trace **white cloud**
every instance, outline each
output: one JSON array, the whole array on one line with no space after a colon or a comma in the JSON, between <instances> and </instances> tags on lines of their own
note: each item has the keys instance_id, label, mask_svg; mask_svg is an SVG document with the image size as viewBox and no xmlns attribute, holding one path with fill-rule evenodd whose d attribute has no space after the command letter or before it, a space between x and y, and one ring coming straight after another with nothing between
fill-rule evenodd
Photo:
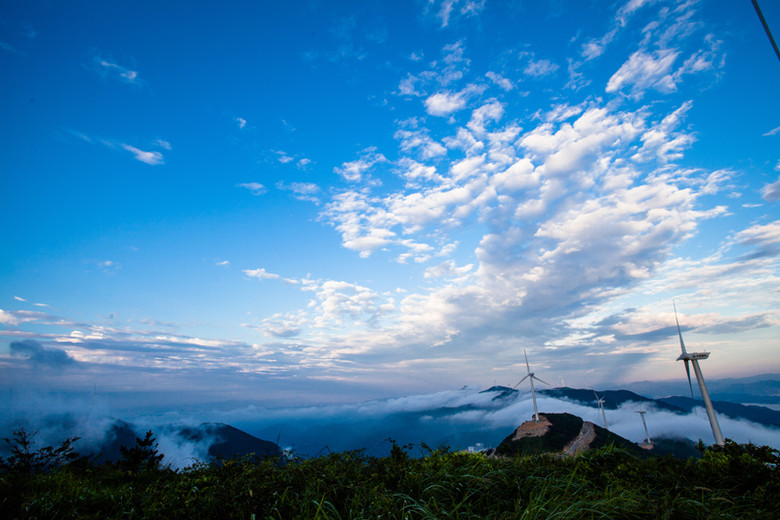
<instances>
[{"instance_id":1,"label":"white cloud","mask_svg":"<svg viewBox=\"0 0 780 520\"><path fill-rule=\"evenodd\" d=\"M295 160L294 158L289 155L285 152L280 150L273 150L273 151L277 156L278 161L284 164L290 163L291 162Z\"/></svg>"},{"instance_id":2,"label":"white cloud","mask_svg":"<svg viewBox=\"0 0 780 520\"><path fill-rule=\"evenodd\" d=\"M137 71L129 69L111 60L96 56L94 59L94 63L97 67L100 73L110 75L124 82L132 84L140 84L141 82Z\"/></svg>"},{"instance_id":3,"label":"white cloud","mask_svg":"<svg viewBox=\"0 0 780 520\"><path fill-rule=\"evenodd\" d=\"M641 138L643 145L632 158L638 161L646 161L656 159L665 162L677 160L683 156L682 151L687 148L696 140L692 134L677 130L686 114L692 106L692 101L686 101L676 110L663 118L659 124L653 126L643 133Z\"/></svg>"},{"instance_id":4,"label":"white cloud","mask_svg":"<svg viewBox=\"0 0 780 520\"><path fill-rule=\"evenodd\" d=\"M778 135L776 134L780 133L780 126L779 126L775 128L766 132L767 133L762 134L763 137Z\"/></svg>"},{"instance_id":5,"label":"white cloud","mask_svg":"<svg viewBox=\"0 0 780 520\"><path fill-rule=\"evenodd\" d=\"M105 272L111 272L120 269L120 266L115 262L111 260L105 260L97 263L98 268Z\"/></svg>"},{"instance_id":6,"label":"white cloud","mask_svg":"<svg viewBox=\"0 0 780 520\"><path fill-rule=\"evenodd\" d=\"M317 195L321 190L320 190L319 186L313 183L297 182L286 183L281 181L276 184L278 189L291 192L296 199L316 203L314 204L319 204L320 201Z\"/></svg>"},{"instance_id":7,"label":"white cloud","mask_svg":"<svg viewBox=\"0 0 780 520\"><path fill-rule=\"evenodd\" d=\"M484 134L486 131L485 127L486 123L500 120L504 113L504 105L495 99L491 99L484 105L473 111L471 119L467 125L468 128L478 136Z\"/></svg>"},{"instance_id":8,"label":"white cloud","mask_svg":"<svg viewBox=\"0 0 780 520\"><path fill-rule=\"evenodd\" d=\"M273 279L278 279L280 275L267 272L264 268L260 268L256 269L251 269L243 270L246 276L260 280Z\"/></svg>"},{"instance_id":9,"label":"white cloud","mask_svg":"<svg viewBox=\"0 0 780 520\"><path fill-rule=\"evenodd\" d=\"M478 15L484 8L485 0L429 0L429 9L432 5L437 17L441 22L441 29L449 26L452 17L460 16L467 17ZM439 4L437 9L436 4Z\"/></svg>"},{"instance_id":10,"label":"white cloud","mask_svg":"<svg viewBox=\"0 0 780 520\"><path fill-rule=\"evenodd\" d=\"M736 240L742 244L749 245L755 245L759 246L763 249L772 248L777 250L780 245L780 221L775 221L765 225L756 225L737 233Z\"/></svg>"},{"instance_id":11,"label":"white cloud","mask_svg":"<svg viewBox=\"0 0 780 520\"><path fill-rule=\"evenodd\" d=\"M0 323L7 325L14 326L19 323L19 319L13 314L4 310L0 309Z\"/></svg>"},{"instance_id":12,"label":"white cloud","mask_svg":"<svg viewBox=\"0 0 780 520\"><path fill-rule=\"evenodd\" d=\"M393 136L401 142L401 149L406 152L417 150L423 159L429 159L447 154L446 148L439 143L430 138L426 129L422 128L418 129L410 129L400 128Z\"/></svg>"},{"instance_id":13,"label":"white cloud","mask_svg":"<svg viewBox=\"0 0 780 520\"><path fill-rule=\"evenodd\" d=\"M290 338L298 336L302 333L305 327L311 323L307 317L305 312L300 311L296 313L277 313L263 320L261 328L270 336L277 338Z\"/></svg>"},{"instance_id":14,"label":"white cloud","mask_svg":"<svg viewBox=\"0 0 780 520\"><path fill-rule=\"evenodd\" d=\"M626 27L635 12L645 6L656 2L656 0L628 0L616 13L612 28L606 33L602 37L594 38L583 44L581 54L586 61L594 59L602 55L618 35L621 30Z\"/></svg>"},{"instance_id":15,"label":"white cloud","mask_svg":"<svg viewBox=\"0 0 780 520\"><path fill-rule=\"evenodd\" d=\"M343 163L341 167L334 168L334 172L340 175L346 180L352 182L358 182L362 180L365 173L376 165L388 161L381 153L377 153L375 148L368 148L361 153L361 157L357 160Z\"/></svg>"},{"instance_id":16,"label":"white cloud","mask_svg":"<svg viewBox=\"0 0 780 520\"><path fill-rule=\"evenodd\" d=\"M424 278L439 278L446 277L448 278L463 279L474 267L471 263L464 266L458 267L453 260L448 260L438 265L427 268L424 272Z\"/></svg>"},{"instance_id":17,"label":"white cloud","mask_svg":"<svg viewBox=\"0 0 780 520\"><path fill-rule=\"evenodd\" d=\"M157 165L164 164L163 155L157 151L144 151L130 145L122 143L121 147L134 154L135 159L150 165Z\"/></svg>"},{"instance_id":18,"label":"white cloud","mask_svg":"<svg viewBox=\"0 0 780 520\"><path fill-rule=\"evenodd\" d=\"M466 100L462 93L440 92L430 96L425 102L426 110L430 115L439 116L446 116L451 114L464 108L466 104Z\"/></svg>"},{"instance_id":19,"label":"white cloud","mask_svg":"<svg viewBox=\"0 0 780 520\"><path fill-rule=\"evenodd\" d=\"M242 183L235 186L248 189L253 195L257 196L261 195L267 191L264 185L260 183L254 182L248 183Z\"/></svg>"},{"instance_id":20,"label":"white cloud","mask_svg":"<svg viewBox=\"0 0 780 520\"><path fill-rule=\"evenodd\" d=\"M641 98L646 89L653 88L661 92L671 92L677 89L676 84L671 72L675 61L680 52L670 49L659 49L654 52L636 51L629 58L609 80L605 91L611 93L619 91L626 87L630 87L633 97Z\"/></svg>"},{"instance_id":21,"label":"white cloud","mask_svg":"<svg viewBox=\"0 0 780 520\"><path fill-rule=\"evenodd\" d=\"M391 298L384 298L367 287L343 281L327 280L325 281L304 281L301 288L305 291L315 293L315 298L312 302L315 315L311 321L313 326L317 328L324 328L349 325L363 325L367 322L374 323L384 315L394 309Z\"/></svg>"},{"instance_id":22,"label":"white cloud","mask_svg":"<svg viewBox=\"0 0 780 520\"><path fill-rule=\"evenodd\" d=\"M236 124L238 125L239 129L243 129L246 126L247 122L244 118L238 117L236 117L235 120Z\"/></svg>"},{"instance_id":23,"label":"white cloud","mask_svg":"<svg viewBox=\"0 0 780 520\"><path fill-rule=\"evenodd\" d=\"M538 78L551 75L559 68L559 66L546 59L535 60L531 58L523 71L526 75Z\"/></svg>"},{"instance_id":24,"label":"white cloud","mask_svg":"<svg viewBox=\"0 0 780 520\"><path fill-rule=\"evenodd\" d=\"M769 202L773 202L780 201L780 177L778 180L772 183L765 185L761 190L761 194L763 199ZM780 163L777 164L780 166Z\"/></svg>"},{"instance_id":25,"label":"white cloud","mask_svg":"<svg viewBox=\"0 0 780 520\"><path fill-rule=\"evenodd\" d=\"M486 77L492 81L495 84L500 87L507 92L513 90L514 86L510 80L496 73L490 71L486 73Z\"/></svg>"},{"instance_id":26,"label":"white cloud","mask_svg":"<svg viewBox=\"0 0 780 520\"><path fill-rule=\"evenodd\" d=\"M600 38L590 40L584 44L583 43L581 54L585 60L592 60L602 55L606 51L606 47L611 43L617 34L618 31L615 27Z\"/></svg>"},{"instance_id":27,"label":"white cloud","mask_svg":"<svg viewBox=\"0 0 780 520\"><path fill-rule=\"evenodd\" d=\"M230 262L227 260L223 260L225 261L217 261L215 265L221 267L228 267L230 266Z\"/></svg>"}]
</instances>

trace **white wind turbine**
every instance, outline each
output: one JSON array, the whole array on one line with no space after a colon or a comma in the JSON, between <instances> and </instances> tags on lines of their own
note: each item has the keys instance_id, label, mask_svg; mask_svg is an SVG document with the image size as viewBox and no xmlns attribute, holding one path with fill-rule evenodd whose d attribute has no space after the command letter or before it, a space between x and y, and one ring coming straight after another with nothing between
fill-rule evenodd
<instances>
[{"instance_id":1,"label":"white wind turbine","mask_svg":"<svg viewBox=\"0 0 780 520\"><path fill-rule=\"evenodd\" d=\"M683 360L684 362L692 398L693 398L693 393L690 373L689 362L693 365L694 370L712 430L716 445L721 445L725 444L714 409L707 390L699 364L699 360L706 359L710 356L710 352L688 353L685 348L676 311L676 305L674 305L675 319L682 353L676 360Z\"/></svg>"},{"instance_id":2,"label":"white wind turbine","mask_svg":"<svg viewBox=\"0 0 780 520\"><path fill-rule=\"evenodd\" d=\"M595 391L594 389L594 394L597 398L596 402L602 414L603 419L604 423L604 428L607 429L607 422L604 409L604 403L605 401L603 397L599 397Z\"/></svg>"},{"instance_id":3,"label":"white wind turbine","mask_svg":"<svg viewBox=\"0 0 780 520\"><path fill-rule=\"evenodd\" d=\"M535 376L534 372L530 372L530 367L528 363L527 354L524 348L524 353L527 370L527 375L522 378L513 388L517 388L524 380L529 379L531 388L532 397L534 408L534 421L539 422L538 410L535 396L534 379L535 379L542 383L546 384L550 387L549 383L548 383Z\"/></svg>"},{"instance_id":4,"label":"white wind turbine","mask_svg":"<svg viewBox=\"0 0 780 520\"><path fill-rule=\"evenodd\" d=\"M637 414L638 412L641 416L645 433L646 435L646 443L648 446L652 445L652 442L649 436L649 434L646 423L645 418L646 411L644 410L638 410L640 411L636 411Z\"/></svg>"}]
</instances>

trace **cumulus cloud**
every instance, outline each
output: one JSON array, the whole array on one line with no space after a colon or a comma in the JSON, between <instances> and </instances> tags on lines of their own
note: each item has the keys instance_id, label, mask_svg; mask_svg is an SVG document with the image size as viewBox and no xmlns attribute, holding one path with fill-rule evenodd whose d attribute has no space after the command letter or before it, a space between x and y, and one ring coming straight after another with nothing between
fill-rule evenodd
<instances>
[{"instance_id":1,"label":"cumulus cloud","mask_svg":"<svg viewBox=\"0 0 780 520\"><path fill-rule=\"evenodd\" d=\"M425 101L426 110L430 115L439 116L446 116L451 114L464 108L466 104L466 100L462 93L440 92L430 96Z\"/></svg>"},{"instance_id":2,"label":"cumulus cloud","mask_svg":"<svg viewBox=\"0 0 780 520\"><path fill-rule=\"evenodd\" d=\"M423 159L430 159L439 156L446 155L447 151L443 145L431 138L426 128L407 128L403 127L396 131L394 137L400 141L401 149L406 152L417 151Z\"/></svg>"},{"instance_id":3,"label":"cumulus cloud","mask_svg":"<svg viewBox=\"0 0 780 520\"><path fill-rule=\"evenodd\" d=\"M363 320L374 322L389 309L384 305L388 301L382 301L381 296L365 286L342 281L328 280L324 281L305 281L302 286L302 290L315 293L315 298L312 302L315 307L315 317L313 321L313 325L320 328L344 325L346 321Z\"/></svg>"},{"instance_id":4,"label":"cumulus cloud","mask_svg":"<svg viewBox=\"0 0 780 520\"><path fill-rule=\"evenodd\" d=\"M377 153L374 147L365 150L361 153L361 157L357 160L343 163L341 167L334 168L334 172L338 174L346 180L352 182L357 182L362 180L364 176L371 168L380 163L386 162L387 159L381 153Z\"/></svg>"},{"instance_id":5,"label":"cumulus cloud","mask_svg":"<svg viewBox=\"0 0 780 520\"><path fill-rule=\"evenodd\" d=\"M303 312L283 314L279 313L275 314L263 320L261 328L269 335L276 338L290 338L298 336L302 331L304 327L311 322Z\"/></svg>"},{"instance_id":6,"label":"cumulus cloud","mask_svg":"<svg viewBox=\"0 0 780 520\"><path fill-rule=\"evenodd\" d=\"M486 77L492 81L495 84L503 89L503 90L508 92L514 88L514 86L510 80L494 72L490 71L486 73Z\"/></svg>"}]
</instances>

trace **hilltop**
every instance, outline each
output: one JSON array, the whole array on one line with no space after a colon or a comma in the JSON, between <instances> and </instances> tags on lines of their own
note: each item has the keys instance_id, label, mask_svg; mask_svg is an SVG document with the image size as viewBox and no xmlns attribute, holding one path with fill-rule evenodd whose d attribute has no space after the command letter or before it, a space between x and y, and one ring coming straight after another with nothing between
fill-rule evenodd
<instances>
[{"instance_id":1,"label":"hilltop","mask_svg":"<svg viewBox=\"0 0 780 520\"><path fill-rule=\"evenodd\" d=\"M539 422L527 421L516 428L512 434L505 438L491 454L499 456L518 456L535 455L543 453L560 453L568 455L576 455L588 450L600 448L607 445L612 445L634 455L642 457L647 456L647 452L632 442L593 423L571 414L565 413L539 413Z\"/></svg>"}]
</instances>

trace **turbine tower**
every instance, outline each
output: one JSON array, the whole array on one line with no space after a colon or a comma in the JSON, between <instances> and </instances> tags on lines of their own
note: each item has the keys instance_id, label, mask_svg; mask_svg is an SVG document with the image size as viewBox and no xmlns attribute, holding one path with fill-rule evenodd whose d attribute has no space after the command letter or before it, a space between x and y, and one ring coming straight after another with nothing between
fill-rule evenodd
<instances>
[{"instance_id":1,"label":"turbine tower","mask_svg":"<svg viewBox=\"0 0 780 520\"><path fill-rule=\"evenodd\" d=\"M604 428L607 429L607 422L604 409L604 403L605 401L603 397L599 397L595 391L594 389L594 394L597 398L596 402L602 414L603 419L604 423Z\"/></svg>"},{"instance_id":2,"label":"turbine tower","mask_svg":"<svg viewBox=\"0 0 780 520\"><path fill-rule=\"evenodd\" d=\"M721 445L725 444L714 409L707 390L699 364L699 360L706 359L710 356L710 352L688 353L685 348L676 311L676 305L674 305L675 317L682 354L677 359L677 361L682 360L684 361L686 371L692 398L693 398L693 393L690 372L689 362L692 364L705 406L716 444Z\"/></svg>"},{"instance_id":3,"label":"turbine tower","mask_svg":"<svg viewBox=\"0 0 780 520\"><path fill-rule=\"evenodd\" d=\"M645 417L646 411L642 410L640 410L635 413L639 413L641 416L646 436L646 441L645 441L648 446L652 445L652 442L649 436L648 430L646 424Z\"/></svg>"},{"instance_id":4,"label":"turbine tower","mask_svg":"<svg viewBox=\"0 0 780 520\"><path fill-rule=\"evenodd\" d=\"M524 353L527 370L527 375L522 378L513 388L517 388L525 379L529 379L531 388L532 397L534 408L534 421L539 422L538 410L535 396L534 379L549 386L549 384L539 378L535 376L534 372L530 372L530 367L528 363L527 354L524 348Z\"/></svg>"}]
</instances>

